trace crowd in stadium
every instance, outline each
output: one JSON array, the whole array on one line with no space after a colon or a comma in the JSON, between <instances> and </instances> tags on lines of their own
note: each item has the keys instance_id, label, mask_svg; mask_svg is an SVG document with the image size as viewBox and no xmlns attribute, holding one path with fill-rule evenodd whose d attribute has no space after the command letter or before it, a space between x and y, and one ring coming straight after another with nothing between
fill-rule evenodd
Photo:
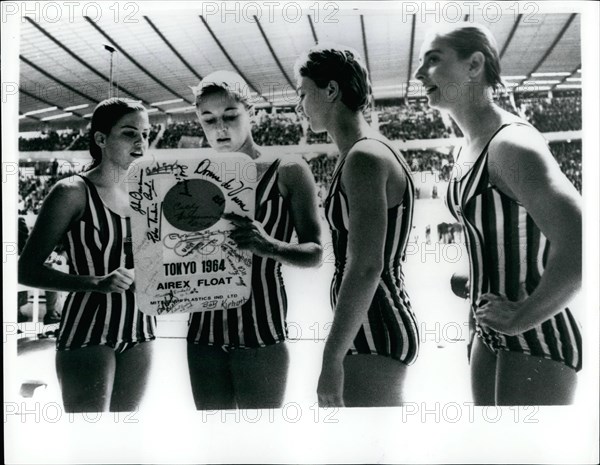
<instances>
[{"instance_id":1,"label":"crowd in stadium","mask_svg":"<svg viewBox=\"0 0 600 465\"><path fill-rule=\"evenodd\" d=\"M38 214L44 199L54 184L61 179L73 175L72 171L58 175L54 175L28 176L20 174L19 179L19 185L17 211L19 215L25 215L31 213Z\"/></svg>"},{"instance_id":2,"label":"crowd in stadium","mask_svg":"<svg viewBox=\"0 0 600 465\"><path fill-rule=\"evenodd\" d=\"M405 106L394 105L376 108L379 131L390 140L413 140L445 138L455 135L461 136L460 131L454 123L447 127L438 111L429 108L425 102L414 101ZM538 96L515 97L514 105L506 95L497 102L507 110L525 117L542 132L581 130L581 93L563 95L550 99ZM331 143L326 133L316 134L309 130L304 130L298 117L294 112L272 113L260 110L256 116L253 132L254 140L260 145L266 146ZM49 131L36 137L19 137L19 151L87 150L88 132L79 130L64 130L59 132ZM207 146L201 127L194 115L190 113L190 120L172 122L167 125L156 146L158 148L176 148L184 146ZM152 143L161 130L161 125L155 124L151 128L150 143Z\"/></svg>"},{"instance_id":3,"label":"crowd in stadium","mask_svg":"<svg viewBox=\"0 0 600 465\"><path fill-rule=\"evenodd\" d=\"M173 122L166 128L162 136L155 147L160 149L165 148L178 148L181 140L185 136L198 138L200 146L209 146L204 144L204 134L199 122L195 118L194 120Z\"/></svg>"},{"instance_id":4,"label":"crowd in stadium","mask_svg":"<svg viewBox=\"0 0 600 465\"><path fill-rule=\"evenodd\" d=\"M566 96L550 99L546 98L534 97L520 99L518 103L524 112L524 116L541 132L565 131L574 130L581 130L582 126L581 115L581 95L577 96Z\"/></svg>"},{"instance_id":5,"label":"crowd in stadium","mask_svg":"<svg viewBox=\"0 0 600 465\"><path fill-rule=\"evenodd\" d=\"M18 214L23 215L29 213L37 214L44 198L56 181L73 173L66 172L56 175L41 174L47 173L47 169L40 169L35 176L29 176L21 175L19 181ZM409 150L402 153L414 172L430 171L438 174L441 180L448 180L452 170L453 156L432 150ZM557 159L563 171L574 185L581 192L582 187L581 154L581 141L569 142L556 142L550 144L552 152ZM319 154L308 161L318 186L321 198L323 202L337 159L336 155Z\"/></svg>"},{"instance_id":6,"label":"crowd in stadium","mask_svg":"<svg viewBox=\"0 0 600 465\"><path fill-rule=\"evenodd\" d=\"M413 172L428 172L437 173L441 181L448 181L452 170L453 162L453 156L433 150L403 150L402 154ZM319 196L322 204L326 196L328 187L330 183L337 160L337 154L330 155L324 154L320 154L307 161L310 167L318 187Z\"/></svg>"},{"instance_id":7,"label":"crowd in stadium","mask_svg":"<svg viewBox=\"0 0 600 465\"><path fill-rule=\"evenodd\" d=\"M577 140L573 141L563 141L550 143L550 149L557 160L562 170L579 192L582 192L582 145L581 140Z\"/></svg>"},{"instance_id":8,"label":"crowd in stadium","mask_svg":"<svg viewBox=\"0 0 600 465\"><path fill-rule=\"evenodd\" d=\"M421 171L442 172L443 168L452 166L453 160L452 156L433 150L409 150L403 152L404 157L410 166L412 171L417 172Z\"/></svg>"},{"instance_id":9,"label":"crowd in stadium","mask_svg":"<svg viewBox=\"0 0 600 465\"><path fill-rule=\"evenodd\" d=\"M315 133L309 128L307 131L306 143L309 144L323 144L330 143L332 142L330 138L327 133Z\"/></svg>"},{"instance_id":10,"label":"crowd in stadium","mask_svg":"<svg viewBox=\"0 0 600 465\"><path fill-rule=\"evenodd\" d=\"M66 129L57 131L51 130L43 131L39 134L32 137L19 136L19 151L61 151L68 150L72 151L87 150L89 146L89 131L78 129ZM151 144L158 134L160 129L160 125L152 125L149 136Z\"/></svg>"},{"instance_id":11,"label":"crowd in stadium","mask_svg":"<svg viewBox=\"0 0 600 465\"><path fill-rule=\"evenodd\" d=\"M21 162L21 168L30 167L33 171L29 176L21 175L19 181L19 214L33 213L37 214L44 198L54 183L64 177L71 175L70 171L57 173L55 160L50 162ZM438 174L441 180L448 180L452 170L453 156L433 150L406 150L402 152L411 169L415 172L433 172ZM551 143L550 147L561 168L576 188L581 192L582 184L582 163L581 140L569 142L565 141ZM320 191L322 199L330 182L337 159L337 155L328 155L323 153L312 158L308 161Z\"/></svg>"},{"instance_id":12,"label":"crowd in stadium","mask_svg":"<svg viewBox=\"0 0 600 465\"><path fill-rule=\"evenodd\" d=\"M296 145L300 143L302 136L302 127L296 113L282 113L270 114L263 110L257 113L254 125L252 129L252 133L254 140L258 145L263 146Z\"/></svg>"},{"instance_id":13,"label":"crowd in stadium","mask_svg":"<svg viewBox=\"0 0 600 465\"><path fill-rule=\"evenodd\" d=\"M314 176L315 180L318 184L322 184L329 185L337 160L337 156L330 156L326 154L321 154L307 161Z\"/></svg>"},{"instance_id":14,"label":"crowd in stadium","mask_svg":"<svg viewBox=\"0 0 600 465\"><path fill-rule=\"evenodd\" d=\"M454 122L448 127L443 120L439 112L430 109L423 102L415 101L406 106L389 106L375 108L380 131L391 140L402 140L444 138L461 134ZM572 92L550 99L546 97L529 95L514 98L515 107L507 96L501 100L501 105L510 111L518 111L542 131L576 130L581 128L581 93ZM302 125L300 119L294 112L278 113L261 110L256 114L253 130L253 138L259 145L268 146L331 143L326 133L316 134ZM57 179L70 175L69 169L59 171L57 159L47 162L21 160L20 168L25 170L19 180L19 214L37 213L43 199ZM159 123L151 126L150 144L160 135L155 148L202 147L208 146L198 120L172 122L164 128ZM19 151L38 151L88 150L88 131L76 130L47 131L36 137L19 137ZM442 180L448 180L453 162L452 156L433 150L411 150L402 152L413 172L430 171L439 174ZM581 192L581 141L568 142L564 141L549 144L562 169L577 189ZM323 153L310 159L309 163L323 197L330 180L337 157Z\"/></svg>"},{"instance_id":15,"label":"crowd in stadium","mask_svg":"<svg viewBox=\"0 0 600 465\"><path fill-rule=\"evenodd\" d=\"M66 129L68 130L56 131L50 131L31 138L19 137L19 151L55 151L72 150L73 142L84 135L84 131L74 130Z\"/></svg>"},{"instance_id":16,"label":"crowd in stadium","mask_svg":"<svg viewBox=\"0 0 600 465\"><path fill-rule=\"evenodd\" d=\"M446 138L452 135L450 131L445 125L438 111L430 109L425 102L415 102L408 106L397 106L382 108L378 109L379 129L384 136L391 140L410 140L429 139Z\"/></svg>"}]
</instances>

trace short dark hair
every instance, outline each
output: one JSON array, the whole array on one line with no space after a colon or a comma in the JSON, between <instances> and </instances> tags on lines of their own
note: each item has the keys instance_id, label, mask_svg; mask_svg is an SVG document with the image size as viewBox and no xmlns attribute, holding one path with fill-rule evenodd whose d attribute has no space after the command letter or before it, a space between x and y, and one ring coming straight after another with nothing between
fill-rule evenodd
<instances>
[{"instance_id":1,"label":"short dark hair","mask_svg":"<svg viewBox=\"0 0 600 465\"><path fill-rule=\"evenodd\" d=\"M306 77L314 81L318 88L325 88L331 80L337 82L341 91L341 100L351 111L362 111L370 105L372 97L372 88L367 69L358 53L348 48L333 46L327 47L313 47L297 60L295 67L295 73L297 77Z\"/></svg>"},{"instance_id":2,"label":"short dark hair","mask_svg":"<svg viewBox=\"0 0 600 465\"><path fill-rule=\"evenodd\" d=\"M99 131L107 136L112 129L122 117L130 113L139 111L146 112L145 108L140 102L129 99L121 98L109 98L99 103L94 110L92 117L89 138L89 150L93 160L92 164L89 169L93 168L99 165L102 159L102 152L100 147L96 144L94 134Z\"/></svg>"}]
</instances>

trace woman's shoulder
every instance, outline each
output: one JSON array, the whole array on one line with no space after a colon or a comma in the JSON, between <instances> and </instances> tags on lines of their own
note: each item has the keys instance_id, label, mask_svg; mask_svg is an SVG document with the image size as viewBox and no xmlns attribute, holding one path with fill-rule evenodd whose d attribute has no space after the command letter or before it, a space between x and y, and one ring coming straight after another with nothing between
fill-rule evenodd
<instances>
[{"instance_id":1,"label":"woman's shoulder","mask_svg":"<svg viewBox=\"0 0 600 465\"><path fill-rule=\"evenodd\" d=\"M278 172L279 178L287 185L292 185L296 183L301 179L306 178L309 173L312 177L312 172L306 160L301 155L291 155L291 156L279 159Z\"/></svg>"},{"instance_id":2,"label":"woman's shoulder","mask_svg":"<svg viewBox=\"0 0 600 465\"><path fill-rule=\"evenodd\" d=\"M283 157L278 157L274 162L279 162L278 171L285 170L290 168L294 169L294 167L303 167L308 166L308 162L302 155L298 154L290 154Z\"/></svg>"},{"instance_id":3,"label":"woman's shoulder","mask_svg":"<svg viewBox=\"0 0 600 465\"><path fill-rule=\"evenodd\" d=\"M548 142L538 130L529 124L521 120L519 124L511 124L498 133L489 144L487 164L492 183L507 189L509 184L514 186L525 179L531 180L543 172L552 172L559 173L560 169L550 150ZM518 197L507 191L512 198Z\"/></svg>"},{"instance_id":4,"label":"woman's shoulder","mask_svg":"<svg viewBox=\"0 0 600 465\"><path fill-rule=\"evenodd\" d=\"M547 141L540 132L529 123L520 119L512 121L505 127L491 140L489 148L492 153L496 152L501 153L508 151L526 151L543 152L547 151Z\"/></svg>"},{"instance_id":5,"label":"woman's shoulder","mask_svg":"<svg viewBox=\"0 0 600 465\"><path fill-rule=\"evenodd\" d=\"M73 175L63 178L56 182L53 188L54 191L58 191L61 195L69 197L75 197L79 198L83 194L85 194L87 189L85 180L83 179L84 175Z\"/></svg>"},{"instance_id":6,"label":"woman's shoulder","mask_svg":"<svg viewBox=\"0 0 600 465\"><path fill-rule=\"evenodd\" d=\"M389 169L396 164L396 158L399 152L390 141L382 137L371 137L361 140L354 145L348 153L345 164L348 166L356 166L361 170L366 167L376 169L379 167Z\"/></svg>"},{"instance_id":7,"label":"woman's shoulder","mask_svg":"<svg viewBox=\"0 0 600 465\"><path fill-rule=\"evenodd\" d=\"M73 175L64 178L56 182L49 195L54 201L59 202L66 208L73 207L75 208L84 207L86 203L87 193L87 188L83 177L79 175Z\"/></svg>"},{"instance_id":8,"label":"woman's shoulder","mask_svg":"<svg viewBox=\"0 0 600 465\"><path fill-rule=\"evenodd\" d=\"M340 173L342 184L347 186L354 182L363 182L368 179L371 182L377 182L374 180L382 180L389 176L392 167L391 160L393 156L390 150L378 141L369 139L365 139L355 144L348 153L343 163Z\"/></svg>"},{"instance_id":9,"label":"woman's shoulder","mask_svg":"<svg viewBox=\"0 0 600 465\"><path fill-rule=\"evenodd\" d=\"M79 176L74 175L62 179L56 182L46 197L43 204L42 209L54 215L65 215L70 218L80 218L86 208L87 200L86 187L83 179Z\"/></svg>"},{"instance_id":10,"label":"woman's shoulder","mask_svg":"<svg viewBox=\"0 0 600 465\"><path fill-rule=\"evenodd\" d=\"M350 156L356 156L356 154L360 154L360 156L369 158L374 161L379 160L395 160L396 156L401 153L400 149L391 141L384 136L378 133L370 135L356 142L348 154Z\"/></svg>"}]
</instances>

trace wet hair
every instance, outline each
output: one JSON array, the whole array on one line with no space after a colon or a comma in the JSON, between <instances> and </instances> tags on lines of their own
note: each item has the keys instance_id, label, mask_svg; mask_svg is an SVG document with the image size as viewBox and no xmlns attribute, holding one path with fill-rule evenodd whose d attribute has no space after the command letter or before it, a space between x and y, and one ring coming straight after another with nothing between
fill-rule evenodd
<instances>
[{"instance_id":1,"label":"wet hair","mask_svg":"<svg viewBox=\"0 0 600 465\"><path fill-rule=\"evenodd\" d=\"M349 48L334 46L313 47L296 61L295 68L296 78L305 77L313 80L318 88L325 88L331 80L337 82L341 91L341 100L351 111L363 111L370 105L372 97L372 88L367 69L358 53Z\"/></svg>"},{"instance_id":2,"label":"wet hair","mask_svg":"<svg viewBox=\"0 0 600 465\"><path fill-rule=\"evenodd\" d=\"M435 34L447 43L457 54L459 58L463 59L467 58L476 52L481 52L485 58L485 82L495 90L506 88L501 76L500 60L496 40L490 31L484 27L476 24L472 24L468 26L456 26L436 31Z\"/></svg>"},{"instance_id":3,"label":"wet hair","mask_svg":"<svg viewBox=\"0 0 600 465\"><path fill-rule=\"evenodd\" d=\"M89 150L92 157L93 161L88 170L98 166L102 160L102 149L96 144L94 136L96 132L100 132L106 135L108 135L112 129L122 117L128 114L136 112L146 112L145 108L140 102L129 99L121 98L109 98L99 103L94 110L92 117L89 138Z\"/></svg>"},{"instance_id":4,"label":"wet hair","mask_svg":"<svg viewBox=\"0 0 600 465\"><path fill-rule=\"evenodd\" d=\"M243 78L239 74L229 71L222 70L214 72L203 78L197 86L191 88L194 96L196 108L198 107L202 98L213 94L224 93L234 99L234 100L243 104L247 110L253 110L253 105L250 99L250 88Z\"/></svg>"}]
</instances>

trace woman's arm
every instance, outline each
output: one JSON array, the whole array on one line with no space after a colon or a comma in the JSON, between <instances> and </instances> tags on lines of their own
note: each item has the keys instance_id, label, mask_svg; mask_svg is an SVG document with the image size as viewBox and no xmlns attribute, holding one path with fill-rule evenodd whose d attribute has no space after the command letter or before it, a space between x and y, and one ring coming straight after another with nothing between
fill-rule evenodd
<instances>
[{"instance_id":1,"label":"woman's arm","mask_svg":"<svg viewBox=\"0 0 600 465\"><path fill-rule=\"evenodd\" d=\"M322 370L318 388L319 401L322 406L342 406L343 384L343 360L354 339L365 319L377 288L384 265L384 252L387 224L387 213L388 205L386 191L388 176L388 167L384 157L366 152L353 151L348 156L342 175L342 181L348 202L349 214L347 258L331 329L325 345ZM404 178L401 186L407 186Z\"/></svg>"},{"instance_id":2,"label":"woman's arm","mask_svg":"<svg viewBox=\"0 0 600 465\"><path fill-rule=\"evenodd\" d=\"M321 230L317 212L317 203L316 188L311 171L306 163L294 162L280 165L279 176L287 191L287 199L290 203L292 220L298 236L298 245L277 240L267 234L262 227L259 222L231 214L224 216L237 226L231 237L241 249L249 250L257 255L273 259L282 263L302 267L310 267L319 265L322 257Z\"/></svg>"},{"instance_id":3,"label":"woman's arm","mask_svg":"<svg viewBox=\"0 0 600 465\"><path fill-rule=\"evenodd\" d=\"M501 190L522 204L551 245L545 270L535 291L521 302L510 302L503 297L487 294L480 298L488 301L476 313L483 324L509 335L518 334L533 328L562 310L580 289L582 273L582 218L580 196L560 169L541 135L537 134L532 138L532 128L515 128L491 145L488 163L491 181Z\"/></svg>"},{"instance_id":4,"label":"woman's arm","mask_svg":"<svg viewBox=\"0 0 600 465\"><path fill-rule=\"evenodd\" d=\"M48 195L43 204L33 229L19 259L18 268L18 279L21 284L42 289L75 292L82 291L113 292L126 291L133 281L133 270L118 269L106 276L85 276L73 275L59 271L45 265L46 260L56 246L62 239L73 222L79 220L84 211L86 203L86 192L81 180L71 178L57 183Z\"/></svg>"}]
</instances>

